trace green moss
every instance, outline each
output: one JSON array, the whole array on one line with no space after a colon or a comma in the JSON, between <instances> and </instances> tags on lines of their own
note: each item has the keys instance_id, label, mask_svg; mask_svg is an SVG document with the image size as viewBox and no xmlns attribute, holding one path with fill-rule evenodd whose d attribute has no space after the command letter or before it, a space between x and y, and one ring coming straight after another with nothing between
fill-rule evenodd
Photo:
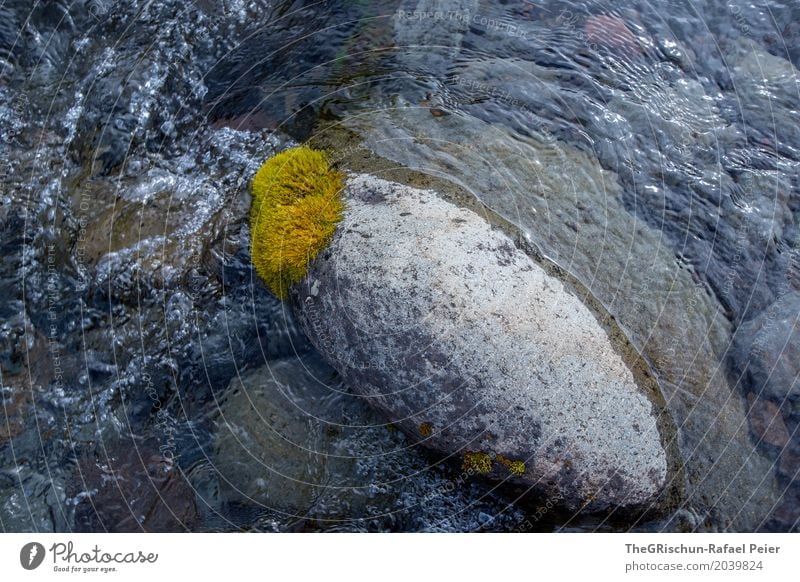
<instances>
[{"instance_id":1,"label":"green moss","mask_svg":"<svg viewBox=\"0 0 800 582\"><path fill-rule=\"evenodd\" d=\"M256 271L271 291L281 299L285 299L291 286L303 279L309 264L328 243L341 219L344 205L340 195L343 185L343 175L331 168L324 153L302 146L280 153L263 164L252 181L251 188L252 201L250 213L251 231L251 256Z\"/></svg>"},{"instance_id":2,"label":"green moss","mask_svg":"<svg viewBox=\"0 0 800 582\"><path fill-rule=\"evenodd\" d=\"M462 470L482 474L490 473L492 469L492 459L487 453L481 452L471 452L467 451L463 457Z\"/></svg>"}]
</instances>

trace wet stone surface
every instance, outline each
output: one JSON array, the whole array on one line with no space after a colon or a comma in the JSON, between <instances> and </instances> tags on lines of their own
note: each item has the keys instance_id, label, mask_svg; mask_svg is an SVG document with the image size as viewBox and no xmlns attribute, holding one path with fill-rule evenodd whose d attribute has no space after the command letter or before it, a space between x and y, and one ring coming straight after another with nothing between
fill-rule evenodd
<instances>
[{"instance_id":1,"label":"wet stone surface","mask_svg":"<svg viewBox=\"0 0 800 582\"><path fill-rule=\"evenodd\" d=\"M445 454L464 458L464 463L503 481L517 482L545 496L557 496L569 510L593 511L633 507L658 508L673 479L677 460L669 461L662 444L675 440L674 426L655 398L657 384L644 366L635 372L624 355L628 345L615 345L590 310L569 290L476 214L446 202L431 191L418 190L362 175L351 177L345 190L346 214L328 248L321 254L293 295L294 310L312 342L358 394L363 395L409 435L421 437L424 445Z\"/></svg>"}]
</instances>

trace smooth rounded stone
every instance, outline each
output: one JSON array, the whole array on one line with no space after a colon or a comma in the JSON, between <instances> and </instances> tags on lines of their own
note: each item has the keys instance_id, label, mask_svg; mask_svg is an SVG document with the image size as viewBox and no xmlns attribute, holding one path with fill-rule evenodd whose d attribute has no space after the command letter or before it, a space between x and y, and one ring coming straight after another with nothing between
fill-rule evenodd
<instances>
[{"instance_id":1,"label":"smooth rounded stone","mask_svg":"<svg viewBox=\"0 0 800 582\"><path fill-rule=\"evenodd\" d=\"M262 506L278 512L298 516L307 515L324 496L336 493L336 483L329 483L329 476L343 471L342 462L352 464L353 460L329 455L335 442L322 417L328 415L325 396L315 389L314 384L331 380L331 371L317 366L309 369L303 364L295 365L289 361L271 362L266 369L259 368L235 377L220 404L220 415L216 432L214 466L221 476L220 483L223 498ZM317 380L318 373L324 376Z\"/></svg>"},{"instance_id":2,"label":"smooth rounded stone","mask_svg":"<svg viewBox=\"0 0 800 582\"><path fill-rule=\"evenodd\" d=\"M344 120L345 125L362 139L366 149L396 164L466 186L488 209L514 225L542 254L579 280L608 311L655 370L676 425L680 427L679 445L686 479L685 509L704 518L699 529L750 531L759 527L781 493L776 480L770 477L773 460L753 451L743 399L734 396L723 362L731 343L731 326L724 309L707 285L680 262L665 242L663 229L654 229L626 209L624 189L619 175L603 169L595 157L560 141L550 143L544 138L517 139L509 129L471 116L451 115L431 122L430 114L396 98L396 105ZM364 162L359 168L368 173L386 170ZM487 81L492 78L462 72L462 76ZM733 271L723 265L723 278ZM332 139L328 145L334 150L337 139ZM498 62L490 71L502 71Z\"/></svg>"},{"instance_id":3,"label":"smooth rounded stone","mask_svg":"<svg viewBox=\"0 0 800 582\"><path fill-rule=\"evenodd\" d=\"M609 334L589 308L560 281L515 246L512 240L474 213L443 200L431 191L411 188L365 175L350 178L344 195L348 209L330 245L310 267L307 279L293 289L292 298L297 316L312 342L357 393L364 395L394 423L432 449L450 454L479 473L559 497L568 509L604 510L613 507L644 507L662 502L675 470L663 444L673 436L666 415L661 413L656 382L621 334Z\"/></svg>"},{"instance_id":4,"label":"smooth rounded stone","mask_svg":"<svg viewBox=\"0 0 800 582\"><path fill-rule=\"evenodd\" d=\"M776 302L757 317L741 325L735 334L736 358L746 373L752 389L759 397L775 399L779 405L787 398L792 399L800 399L800 326L797 322L800 318L800 292L792 291L779 296Z\"/></svg>"}]
</instances>

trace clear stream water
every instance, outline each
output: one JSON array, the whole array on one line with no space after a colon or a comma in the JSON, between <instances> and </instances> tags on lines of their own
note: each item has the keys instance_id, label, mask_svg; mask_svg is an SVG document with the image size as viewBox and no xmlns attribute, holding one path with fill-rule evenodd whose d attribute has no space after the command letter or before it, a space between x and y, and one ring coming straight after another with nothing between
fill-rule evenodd
<instances>
[{"instance_id":1,"label":"clear stream water","mask_svg":"<svg viewBox=\"0 0 800 582\"><path fill-rule=\"evenodd\" d=\"M84 2L5 2L0 5L0 170L3 175L0 358L3 412L0 418L0 528L7 531L306 531L797 530L800 517L800 332L800 94L798 88L800 2L561 2L452 0L277 2L230 0L197 3L91 0ZM457 463L438 462L382 421L344 387L297 329L287 309L254 280L248 255L247 183L264 158L309 138L328 147L344 168L389 173L398 166L452 185L510 223L529 243L580 281L609 310L656 370L679 431L686 497L672 515L637 520L563 515L549 498L517 504L490 484L465 476Z\"/></svg>"}]
</instances>

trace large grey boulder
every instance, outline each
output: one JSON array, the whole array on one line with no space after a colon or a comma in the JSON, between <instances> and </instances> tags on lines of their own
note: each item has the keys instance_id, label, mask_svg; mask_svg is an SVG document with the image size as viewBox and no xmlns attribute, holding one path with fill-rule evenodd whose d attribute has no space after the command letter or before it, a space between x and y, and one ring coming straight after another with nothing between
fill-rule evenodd
<instances>
[{"instance_id":1,"label":"large grey boulder","mask_svg":"<svg viewBox=\"0 0 800 582\"><path fill-rule=\"evenodd\" d=\"M785 489L772 477L774 461L753 448L743 399L737 395L724 363L732 343L730 315L706 282L665 244L665 230L671 221L648 226L625 200L628 194L642 189L623 187L624 177L604 169L596 156L564 142L533 137L522 143L509 129L510 121L502 125L474 115L451 115L433 119L430 113L398 95L389 106L344 120L363 142L367 150L399 167L417 169L451 183L460 184L495 213L516 226L535 247L586 286L594 297L607 308L657 375L671 414L680 430L679 445L685 479L684 508L698 517L698 530L752 531L761 527ZM534 96L536 79L548 79L544 70L526 62L527 74L512 75L512 65L495 61L491 67L471 67L459 73L469 83L497 85L499 79L513 77L531 88L525 94ZM759 215L758 202L745 219L731 212L732 229L758 239L774 221ZM525 101L529 111L541 111L553 94L565 95L556 83L536 101ZM369 172L390 171L387 166L358 165L360 153L347 159L349 164ZM698 214L690 202L680 203L678 223ZM717 280L724 281L738 270L731 270L729 260L720 260ZM609 143L625 144L625 136L610 130L604 134ZM767 181L755 180L753 192L769 189ZM631 160L608 164L624 173ZM742 260L741 266L763 264L753 256ZM732 290L749 277L739 274L732 280ZM657 118L641 110L638 116L657 124ZM656 190L655 203L672 193ZM629 108L620 108L619 119L629 119ZM717 257L732 257L737 246ZM343 141L342 151L356 140ZM703 251L697 256L712 257L714 253ZM328 145L336 150L336 139ZM628 128L636 135L635 124ZM658 133L667 132L668 123Z\"/></svg>"},{"instance_id":2,"label":"large grey boulder","mask_svg":"<svg viewBox=\"0 0 800 582\"><path fill-rule=\"evenodd\" d=\"M606 319L602 319L565 284L516 247L512 240L477 214L446 201L433 193L361 175L349 179L345 193L347 212L328 248L311 264L307 278L292 290L295 312L311 341L352 387L402 429L432 449L461 460L465 468L558 498L567 509L604 510L614 507L645 508L661 505L675 481L673 458L668 452L673 430L658 401L658 387L644 363Z\"/></svg>"}]
</instances>

